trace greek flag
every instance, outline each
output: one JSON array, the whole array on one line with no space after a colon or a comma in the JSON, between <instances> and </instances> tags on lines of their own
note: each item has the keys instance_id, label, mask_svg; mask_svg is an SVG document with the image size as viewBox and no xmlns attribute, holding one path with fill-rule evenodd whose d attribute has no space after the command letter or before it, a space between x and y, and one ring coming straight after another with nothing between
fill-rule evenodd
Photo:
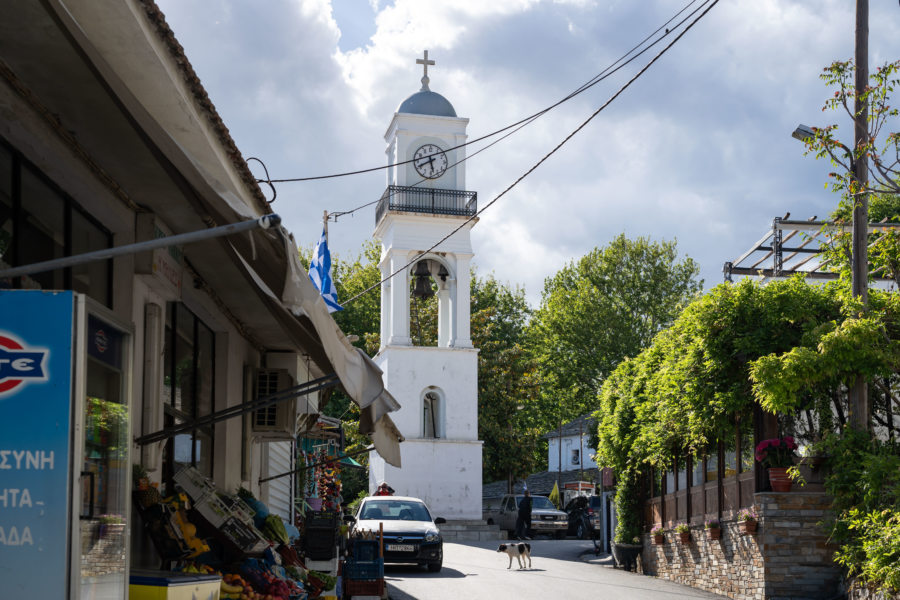
<instances>
[{"instance_id":1,"label":"greek flag","mask_svg":"<svg viewBox=\"0 0 900 600\"><path fill-rule=\"evenodd\" d=\"M321 237L314 250L309 270L309 276L314 285L319 289L330 313L344 309L337 303L337 292L331 274L331 260L329 251L327 245L325 229L324 228Z\"/></svg>"}]
</instances>

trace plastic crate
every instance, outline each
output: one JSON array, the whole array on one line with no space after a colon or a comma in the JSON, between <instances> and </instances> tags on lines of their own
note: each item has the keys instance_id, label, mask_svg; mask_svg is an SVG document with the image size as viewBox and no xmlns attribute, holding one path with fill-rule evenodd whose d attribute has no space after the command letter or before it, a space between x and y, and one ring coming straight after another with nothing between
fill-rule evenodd
<instances>
[{"instance_id":1,"label":"plastic crate","mask_svg":"<svg viewBox=\"0 0 900 600\"><path fill-rule=\"evenodd\" d=\"M344 593L345 597L360 596L376 596L380 597L383 595L385 583L383 579L364 581L357 581L346 579L344 581Z\"/></svg>"},{"instance_id":2,"label":"plastic crate","mask_svg":"<svg viewBox=\"0 0 900 600\"><path fill-rule=\"evenodd\" d=\"M252 524L256 513L245 501L238 497L234 497L231 508L232 512L237 518L248 524Z\"/></svg>"},{"instance_id":3,"label":"plastic crate","mask_svg":"<svg viewBox=\"0 0 900 600\"><path fill-rule=\"evenodd\" d=\"M183 466L174 476L175 483L189 495L196 505L204 498L215 493L215 487L210 480L203 475L196 469L190 466Z\"/></svg>"},{"instance_id":4,"label":"plastic crate","mask_svg":"<svg viewBox=\"0 0 900 600\"><path fill-rule=\"evenodd\" d=\"M379 542L376 540L367 540L357 539L352 542L352 551L351 555L354 561L362 562L369 561L373 561L379 558Z\"/></svg>"},{"instance_id":5,"label":"plastic crate","mask_svg":"<svg viewBox=\"0 0 900 600\"><path fill-rule=\"evenodd\" d=\"M318 529L337 528L340 518L339 512L333 511L317 511L306 513L304 520L304 525L306 529Z\"/></svg>"},{"instance_id":6,"label":"plastic crate","mask_svg":"<svg viewBox=\"0 0 900 600\"><path fill-rule=\"evenodd\" d=\"M194 509L200 513L210 524L217 528L221 527L231 516L231 512L228 508L219 498L217 494L212 494L202 498L194 503Z\"/></svg>"},{"instance_id":7,"label":"plastic crate","mask_svg":"<svg viewBox=\"0 0 900 600\"><path fill-rule=\"evenodd\" d=\"M378 559L373 561L367 561L363 562L351 561L346 562L344 568L344 578L348 580L360 581L361 580L368 580L383 579L384 575L384 564L383 559Z\"/></svg>"}]
</instances>

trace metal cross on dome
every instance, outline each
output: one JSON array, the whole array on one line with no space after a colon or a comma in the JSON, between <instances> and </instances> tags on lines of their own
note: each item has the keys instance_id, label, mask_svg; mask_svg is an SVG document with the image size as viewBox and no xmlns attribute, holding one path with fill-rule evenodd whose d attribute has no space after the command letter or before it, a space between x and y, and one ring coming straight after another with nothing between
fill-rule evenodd
<instances>
[{"instance_id":1,"label":"metal cross on dome","mask_svg":"<svg viewBox=\"0 0 900 600\"><path fill-rule=\"evenodd\" d=\"M416 59L416 64L421 64L424 68L424 73L423 77L421 81L423 85L423 89L428 89L429 78L427 74L427 69L429 65L435 65L435 60L428 60L428 50L424 50L424 58L420 59Z\"/></svg>"}]
</instances>

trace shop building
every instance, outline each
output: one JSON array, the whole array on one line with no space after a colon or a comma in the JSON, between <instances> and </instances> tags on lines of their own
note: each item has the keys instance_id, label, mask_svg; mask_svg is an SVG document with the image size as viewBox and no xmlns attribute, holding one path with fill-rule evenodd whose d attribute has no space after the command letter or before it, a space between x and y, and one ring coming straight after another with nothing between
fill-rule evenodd
<instances>
[{"instance_id":1,"label":"shop building","mask_svg":"<svg viewBox=\"0 0 900 600\"><path fill-rule=\"evenodd\" d=\"M130 496L110 493L114 480L131 482L131 464L141 464L164 490L179 468L189 464L229 493L243 485L288 519L293 502L290 478L260 485L258 480L292 464L294 438L318 411L319 389L244 415L239 408L257 397L336 373L335 380L362 409L361 431L370 433L381 456L399 465L399 435L388 414L400 406L385 390L378 367L347 341L299 264L291 234L271 218L254 230L28 274L2 277L3 290L72 290L121 329L128 362L121 365L122 393L105 398L100 393L85 402L105 417L125 411L120 426L130 442L116 464L105 467L118 475L104 483L75 457L69 517L72 539L78 539L95 518L79 518L78 497L92 495L97 514L116 515L131 533L134 551L123 554L119 565L158 565L133 525ZM5 4L0 30L0 272L53 259L263 219L273 212L158 8L151 0L92 0L35 2L16 0ZM146 444L145 436L181 424L192 424L231 407L234 418L211 421ZM76 593L90 577L75 548L69 552L69 590ZM0 330L16 326L17 314L0 315ZM0 582L10 580L0 559ZM38 545L30 549L40 563Z\"/></svg>"}]
</instances>

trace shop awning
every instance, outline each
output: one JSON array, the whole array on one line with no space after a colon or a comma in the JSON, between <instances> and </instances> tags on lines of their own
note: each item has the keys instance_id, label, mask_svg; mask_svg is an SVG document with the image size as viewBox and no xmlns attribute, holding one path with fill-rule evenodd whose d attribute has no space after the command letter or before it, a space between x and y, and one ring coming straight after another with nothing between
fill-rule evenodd
<instances>
[{"instance_id":1,"label":"shop awning","mask_svg":"<svg viewBox=\"0 0 900 600\"><path fill-rule=\"evenodd\" d=\"M144 149L135 148L130 160L115 165L115 177L131 188L173 189L176 193L142 194L141 207L165 218L176 234L259 218L263 214L234 174L228 148L224 149L204 123L203 102L184 95L183 85L172 78L167 57L158 56L161 46L143 40L147 34L125 7L96 6L91 3L66 4L59 0L48 0L41 5L48 8L100 86L95 89L90 77L79 71L78 85L91 87L91 100L108 111L101 116L123 130L129 126ZM388 414L401 407L384 387L381 370L360 350L352 346L328 312L322 299L300 264L296 246L288 232L282 228L192 244L184 250L193 267L230 313L247 326L244 334L267 347L306 353L314 363L314 377L335 372L345 393L360 407L360 433L368 434L380 455L389 463L399 468L401 435ZM129 39L130 54L120 53L119 39ZM118 27L114 36L109 35L110 22ZM102 145L92 146L102 152Z\"/></svg>"}]
</instances>

